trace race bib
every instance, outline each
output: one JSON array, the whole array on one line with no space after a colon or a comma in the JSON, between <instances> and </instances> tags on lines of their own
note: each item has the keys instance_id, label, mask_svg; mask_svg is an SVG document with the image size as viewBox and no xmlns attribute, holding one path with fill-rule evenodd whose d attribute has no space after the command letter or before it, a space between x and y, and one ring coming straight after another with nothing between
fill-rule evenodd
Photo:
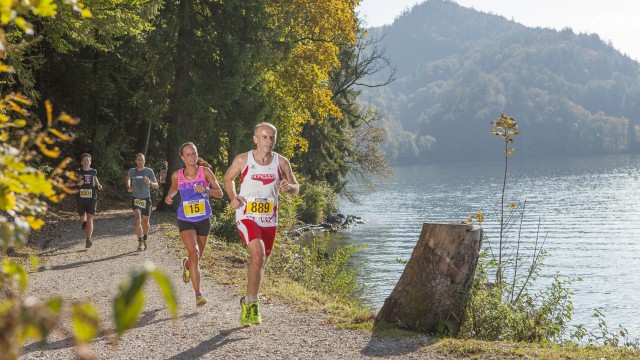
<instances>
[{"instance_id":1,"label":"race bib","mask_svg":"<svg viewBox=\"0 0 640 360\"><path fill-rule=\"evenodd\" d=\"M146 208L146 199L134 199L134 206L140 208Z\"/></svg>"},{"instance_id":2,"label":"race bib","mask_svg":"<svg viewBox=\"0 0 640 360\"><path fill-rule=\"evenodd\" d=\"M80 189L79 192L81 198L92 198L92 189Z\"/></svg>"},{"instance_id":3,"label":"race bib","mask_svg":"<svg viewBox=\"0 0 640 360\"><path fill-rule=\"evenodd\" d=\"M247 199L246 212L247 215L256 216L272 215L273 214L275 199L273 198L257 198L253 197Z\"/></svg>"},{"instance_id":4,"label":"race bib","mask_svg":"<svg viewBox=\"0 0 640 360\"><path fill-rule=\"evenodd\" d=\"M202 216L206 214L205 200L203 199L198 200L184 201L182 205L185 217L189 218L194 217Z\"/></svg>"}]
</instances>

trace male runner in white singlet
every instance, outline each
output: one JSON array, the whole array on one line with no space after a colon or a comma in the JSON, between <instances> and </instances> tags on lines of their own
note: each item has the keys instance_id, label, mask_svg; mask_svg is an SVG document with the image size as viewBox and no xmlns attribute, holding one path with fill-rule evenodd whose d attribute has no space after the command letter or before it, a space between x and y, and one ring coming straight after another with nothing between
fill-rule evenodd
<instances>
[{"instance_id":1,"label":"male runner in white singlet","mask_svg":"<svg viewBox=\"0 0 640 360\"><path fill-rule=\"evenodd\" d=\"M296 180L289 160L272 151L276 143L277 133L275 126L269 123L264 122L257 125L254 131L253 140L256 145L256 149L236 156L223 178L224 186L230 200L230 206L236 210L236 223L239 235L249 251L250 259L247 272L247 284L246 295L240 299L241 311L240 321L243 326L261 323L258 294L265 263L273 248L278 222L278 194L280 190L295 196L299 191L299 185ZM240 192L236 194L235 179L241 174Z\"/></svg>"}]
</instances>

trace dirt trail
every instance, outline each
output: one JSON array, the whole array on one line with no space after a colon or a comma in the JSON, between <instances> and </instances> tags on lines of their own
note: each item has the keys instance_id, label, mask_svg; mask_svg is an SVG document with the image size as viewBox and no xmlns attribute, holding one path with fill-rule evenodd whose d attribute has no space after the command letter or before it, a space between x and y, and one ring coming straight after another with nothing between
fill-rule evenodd
<instances>
[{"instance_id":1,"label":"dirt trail","mask_svg":"<svg viewBox=\"0 0 640 360\"><path fill-rule=\"evenodd\" d=\"M151 281L146 288L146 298L144 308L136 327L126 333L118 343L112 343L110 335L99 337L91 343L92 352L100 359L352 359L383 357L387 359L447 359L451 357L423 347L425 339L382 340L360 332L336 329L324 323L323 316L302 314L275 302L261 304L263 324L244 328L239 324L239 298L233 288L214 283L205 273L202 282L203 291L209 302L206 306L197 309L191 284L182 284L178 252L168 246L171 240L163 236L153 217L148 250L141 252L136 251L137 243L134 233L132 216L127 209L99 213L95 221L93 247L85 249L85 238L78 221L61 221L58 225L58 235L40 252L45 263L42 271L30 273L28 294L42 300L54 296L62 296L67 302L90 300L97 306L103 318L103 328L114 329L111 304L117 286L131 270L143 267L146 261L151 261L171 278L178 300L178 318L174 321L166 309L155 284ZM73 337L59 330L53 333L45 345L35 342L27 343L22 351L21 359L76 359ZM68 319L65 326L70 329Z\"/></svg>"}]
</instances>

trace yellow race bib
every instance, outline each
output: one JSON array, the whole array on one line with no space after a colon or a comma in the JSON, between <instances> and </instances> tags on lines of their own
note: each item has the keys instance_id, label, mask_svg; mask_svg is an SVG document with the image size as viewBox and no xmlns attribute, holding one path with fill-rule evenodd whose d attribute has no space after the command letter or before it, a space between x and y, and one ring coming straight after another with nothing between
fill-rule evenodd
<instances>
[{"instance_id":1,"label":"yellow race bib","mask_svg":"<svg viewBox=\"0 0 640 360\"><path fill-rule=\"evenodd\" d=\"M92 189L80 189L79 192L81 198L92 198Z\"/></svg>"},{"instance_id":2,"label":"yellow race bib","mask_svg":"<svg viewBox=\"0 0 640 360\"><path fill-rule=\"evenodd\" d=\"M134 206L141 208L146 208L146 200L144 199L134 199Z\"/></svg>"},{"instance_id":3,"label":"yellow race bib","mask_svg":"<svg viewBox=\"0 0 640 360\"><path fill-rule=\"evenodd\" d=\"M246 208L246 214L252 216L258 216L271 215L273 214L274 206L275 202L273 198L258 198L252 197L254 198L248 198Z\"/></svg>"},{"instance_id":4,"label":"yellow race bib","mask_svg":"<svg viewBox=\"0 0 640 360\"><path fill-rule=\"evenodd\" d=\"M185 217L189 218L194 217L203 216L206 214L205 199L198 199L200 200L183 201L182 204L183 210Z\"/></svg>"}]
</instances>

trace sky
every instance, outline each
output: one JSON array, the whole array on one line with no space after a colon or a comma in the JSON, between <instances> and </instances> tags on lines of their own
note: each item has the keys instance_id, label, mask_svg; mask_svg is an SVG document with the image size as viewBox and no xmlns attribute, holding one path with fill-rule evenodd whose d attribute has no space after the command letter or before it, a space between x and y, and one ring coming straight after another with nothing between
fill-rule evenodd
<instances>
[{"instance_id":1,"label":"sky","mask_svg":"<svg viewBox=\"0 0 640 360\"><path fill-rule=\"evenodd\" d=\"M640 1L636 0L455 0L459 5L487 13L498 15L530 27L544 27L560 30L567 27L573 29L574 33L596 33L603 41L608 42L617 50L636 60L640 60ZM361 0L357 10L365 19L368 28L391 24L397 16L414 5L424 2L424 0Z\"/></svg>"}]
</instances>

